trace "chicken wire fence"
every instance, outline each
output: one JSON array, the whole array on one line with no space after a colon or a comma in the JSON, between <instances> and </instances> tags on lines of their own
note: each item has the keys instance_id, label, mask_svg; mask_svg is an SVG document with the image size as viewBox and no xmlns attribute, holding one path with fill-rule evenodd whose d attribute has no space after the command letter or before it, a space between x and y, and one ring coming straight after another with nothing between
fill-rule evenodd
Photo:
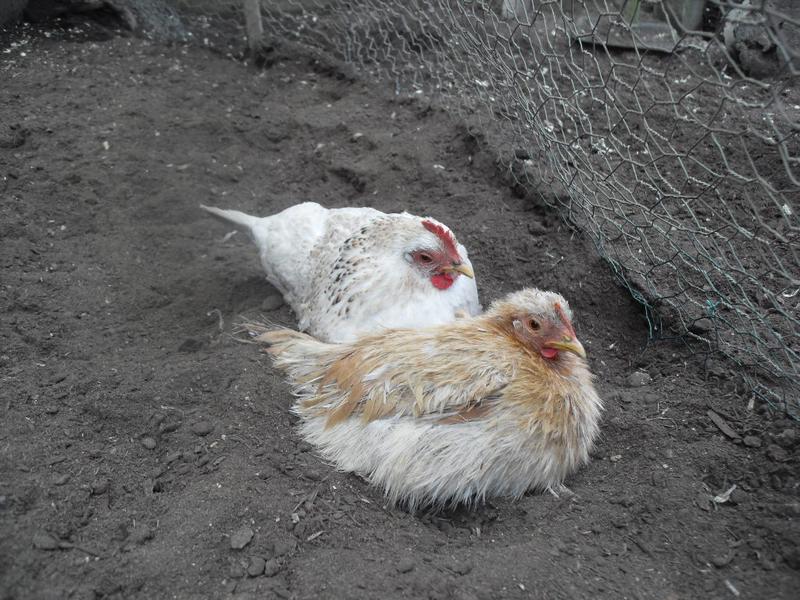
<instances>
[{"instance_id":1,"label":"chicken wire fence","mask_svg":"<svg viewBox=\"0 0 800 600\"><path fill-rule=\"evenodd\" d=\"M586 234L621 282L645 308L653 338L680 335L694 350L726 356L754 392L796 414L800 407L798 355L800 348L800 270L798 261L800 181L800 8L791 0L725 2L721 0L518 0L486 1L289 0L176 0L172 4L195 32L189 35L204 44L242 51L248 21L251 48L268 41L289 40L324 51L392 85L397 94L430 98L458 115L493 148L512 184L547 201L573 226Z\"/></svg>"}]
</instances>

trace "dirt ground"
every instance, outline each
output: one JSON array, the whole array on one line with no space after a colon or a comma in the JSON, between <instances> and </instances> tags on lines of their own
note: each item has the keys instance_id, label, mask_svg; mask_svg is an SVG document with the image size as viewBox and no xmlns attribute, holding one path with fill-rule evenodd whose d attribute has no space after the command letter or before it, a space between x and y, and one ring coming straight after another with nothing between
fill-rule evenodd
<instances>
[{"instance_id":1,"label":"dirt ground","mask_svg":"<svg viewBox=\"0 0 800 600\"><path fill-rule=\"evenodd\" d=\"M0 461L0 598L422 598L445 599L540 598L793 598L800 584L800 513L797 432L792 421L759 405L748 411L749 395L732 387L730 369L718 362L707 371L684 347L664 342L648 347L645 317L582 238L545 208L515 194L499 179L491 154L457 122L424 101L397 98L371 84L311 65L302 55L286 56L264 71L195 47L166 47L136 39L20 29L0 45ZM259 350L232 334L242 316L293 324L293 317L264 279L251 243L200 212L200 202L267 215L303 200L428 214L450 224L470 250L484 303L522 286L552 287L569 298L607 409L593 461L567 482L573 494L528 496L517 502L498 500L476 510L414 516L385 505L380 494L357 477L332 470L295 434L289 389Z\"/></svg>"}]
</instances>

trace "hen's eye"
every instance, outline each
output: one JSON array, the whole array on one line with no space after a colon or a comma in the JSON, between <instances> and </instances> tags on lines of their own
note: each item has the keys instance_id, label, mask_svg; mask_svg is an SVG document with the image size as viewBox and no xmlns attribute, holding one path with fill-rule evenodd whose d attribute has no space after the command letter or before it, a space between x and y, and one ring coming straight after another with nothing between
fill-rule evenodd
<instances>
[{"instance_id":1,"label":"hen's eye","mask_svg":"<svg viewBox=\"0 0 800 600\"><path fill-rule=\"evenodd\" d=\"M419 258L420 262L427 264L428 263L432 263L433 259L429 254L423 253L419 255Z\"/></svg>"},{"instance_id":2,"label":"hen's eye","mask_svg":"<svg viewBox=\"0 0 800 600\"><path fill-rule=\"evenodd\" d=\"M539 330L541 326L539 322L535 319L531 318L529 321L529 325L532 330L535 331Z\"/></svg>"}]
</instances>

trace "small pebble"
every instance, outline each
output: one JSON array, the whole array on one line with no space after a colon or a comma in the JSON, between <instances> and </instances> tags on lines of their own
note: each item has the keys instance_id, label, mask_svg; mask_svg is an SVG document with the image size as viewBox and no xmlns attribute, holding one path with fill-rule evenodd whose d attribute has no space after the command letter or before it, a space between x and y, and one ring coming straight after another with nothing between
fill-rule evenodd
<instances>
[{"instance_id":1,"label":"small pebble","mask_svg":"<svg viewBox=\"0 0 800 600\"><path fill-rule=\"evenodd\" d=\"M199 340L192 338L188 338L179 346L178 350L179 352L192 353L199 351L203 346L203 342Z\"/></svg>"},{"instance_id":2,"label":"small pebble","mask_svg":"<svg viewBox=\"0 0 800 600\"><path fill-rule=\"evenodd\" d=\"M467 562L456 561L451 565L451 569L456 573L460 575L465 575L469 574L472 570L472 565Z\"/></svg>"},{"instance_id":3,"label":"small pebble","mask_svg":"<svg viewBox=\"0 0 800 600\"><path fill-rule=\"evenodd\" d=\"M701 318L689 325L689 331L698 335L704 335L709 333L714 327L713 323L710 319L706 318Z\"/></svg>"},{"instance_id":4,"label":"small pebble","mask_svg":"<svg viewBox=\"0 0 800 600\"><path fill-rule=\"evenodd\" d=\"M223 589L228 596L225 597L232 597L236 590L239 584L235 579L231 579L227 580L223 579L222 583ZM244 600L246 598L251 598L252 596L241 594L234 597Z\"/></svg>"},{"instance_id":5,"label":"small pebble","mask_svg":"<svg viewBox=\"0 0 800 600\"><path fill-rule=\"evenodd\" d=\"M625 494L615 498L612 502L620 505L627 508L632 506L637 503L632 495Z\"/></svg>"},{"instance_id":6,"label":"small pebble","mask_svg":"<svg viewBox=\"0 0 800 600\"><path fill-rule=\"evenodd\" d=\"M797 434L795 430L790 428L783 430L779 435L775 437L775 441L781 446L785 448L790 448L796 444L797 440Z\"/></svg>"},{"instance_id":7,"label":"small pebble","mask_svg":"<svg viewBox=\"0 0 800 600\"><path fill-rule=\"evenodd\" d=\"M658 469L651 472L651 484L655 487L666 488L668 483L666 475L663 470Z\"/></svg>"},{"instance_id":8,"label":"small pebble","mask_svg":"<svg viewBox=\"0 0 800 600\"><path fill-rule=\"evenodd\" d=\"M613 526L619 529L624 529L628 527L629 523L625 514L619 515L613 515L610 519Z\"/></svg>"},{"instance_id":9,"label":"small pebble","mask_svg":"<svg viewBox=\"0 0 800 600\"><path fill-rule=\"evenodd\" d=\"M743 444L748 447L756 448L761 447L762 443L761 439L759 437L750 435L752 436L745 436L743 440Z\"/></svg>"},{"instance_id":10,"label":"small pebble","mask_svg":"<svg viewBox=\"0 0 800 600\"><path fill-rule=\"evenodd\" d=\"M180 458L182 454L181 452L173 452L165 456L164 461L165 464L170 464L174 462Z\"/></svg>"},{"instance_id":11,"label":"small pebble","mask_svg":"<svg viewBox=\"0 0 800 600\"><path fill-rule=\"evenodd\" d=\"M288 541L281 541L275 542L273 549L275 556L281 556L285 555L290 554L296 550L297 544L293 539Z\"/></svg>"},{"instance_id":12,"label":"small pebble","mask_svg":"<svg viewBox=\"0 0 800 600\"><path fill-rule=\"evenodd\" d=\"M230 540L230 545L232 549L241 549L248 545L254 536L254 533L252 529L248 527L243 527L231 535Z\"/></svg>"},{"instance_id":13,"label":"small pebble","mask_svg":"<svg viewBox=\"0 0 800 600\"><path fill-rule=\"evenodd\" d=\"M320 481L322 478L322 473L315 469L307 469L304 473L306 478L312 481Z\"/></svg>"},{"instance_id":14,"label":"small pebble","mask_svg":"<svg viewBox=\"0 0 800 600\"><path fill-rule=\"evenodd\" d=\"M737 505L746 503L749 499L749 495L745 491L738 487L733 490L730 496L729 500L731 504Z\"/></svg>"},{"instance_id":15,"label":"small pebble","mask_svg":"<svg viewBox=\"0 0 800 600\"><path fill-rule=\"evenodd\" d=\"M721 568L729 564L732 559L732 555L729 554L727 555L716 556L711 559L711 563L717 568Z\"/></svg>"},{"instance_id":16,"label":"small pebble","mask_svg":"<svg viewBox=\"0 0 800 600\"><path fill-rule=\"evenodd\" d=\"M788 454L786 450L779 446L775 444L770 444L766 450L767 457L776 462L782 462L788 459Z\"/></svg>"},{"instance_id":17,"label":"small pebble","mask_svg":"<svg viewBox=\"0 0 800 600\"><path fill-rule=\"evenodd\" d=\"M280 570L280 566L277 560L273 559L268 560L270 561L266 561L263 572L268 577L272 577L278 574Z\"/></svg>"},{"instance_id":18,"label":"small pebble","mask_svg":"<svg viewBox=\"0 0 800 600\"><path fill-rule=\"evenodd\" d=\"M245 575L245 570L240 564L236 564L231 567L230 573L230 577L236 579L242 579Z\"/></svg>"},{"instance_id":19,"label":"small pebble","mask_svg":"<svg viewBox=\"0 0 800 600\"><path fill-rule=\"evenodd\" d=\"M406 558L401 560L400 561L397 566L397 571L400 573L407 573L411 571L415 568L415 562L411 559Z\"/></svg>"},{"instance_id":20,"label":"small pebble","mask_svg":"<svg viewBox=\"0 0 800 600\"><path fill-rule=\"evenodd\" d=\"M516 159L521 160L527 160L531 158L531 154L527 149L520 147L516 147L514 150L514 155Z\"/></svg>"},{"instance_id":21,"label":"small pebble","mask_svg":"<svg viewBox=\"0 0 800 600\"><path fill-rule=\"evenodd\" d=\"M436 523L436 527L444 534L449 534L453 529L453 525L449 521L445 520L441 520Z\"/></svg>"},{"instance_id":22,"label":"small pebble","mask_svg":"<svg viewBox=\"0 0 800 600\"><path fill-rule=\"evenodd\" d=\"M256 556L250 558L250 562L247 569L247 574L251 577L256 577L261 575L264 573L266 562L263 558Z\"/></svg>"},{"instance_id":23,"label":"small pebble","mask_svg":"<svg viewBox=\"0 0 800 600\"><path fill-rule=\"evenodd\" d=\"M177 421L173 422L162 422L159 426L159 431L163 433L171 433L178 430L182 424Z\"/></svg>"},{"instance_id":24,"label":"small pebble","mask_svg":"<svg viewBox=\"0 0 800 600\"><path fill-rule=\"evenodd\" d=\"M46 407L45 412L50 415L53 415L58 413L59 411L59 407L55 406L50 406Z\"/></svg>"},{"instance_id":25,"label":"small pebble","mask_svg":"<svg viewBox=\"0 0 800 600\"><path fill-rule=\"evenodd\" d=\"M795 546L795 547L787 549L782 556L787 565L791 568L795 570L800 570L800 546Z\"/></svg>"},{"instance_id":26,"label":"small pebble","mask_svg":"<svg viewBox=\"0 0 800 600\"><path fill-rule=\"evenodd\" d=\"M128 541L134 544L143 544L144 542L153 538L155 534L155 532L147 526L139 524L138 526L131 531L129 536Z\"/></svg>"},{"instance_id":27,"label":"small pebble","mask_svg":"<svg viewBox=\"0 0 800 600\"><path fill-rule=\"evenodd\" d=\"M157 445L155 439L151 437L145 437L141 439L141 443L143 447L149 450L151 450L155 449L156 445Z\"/></svg>"},{"instance_id":28,"label":"small pebble","mask_svg":"<svg viewBox=\"0 0 800 600\"><path fill-rule=\"evenodd\" d=\"M527 223L527 229L530 235L539 236L547 234L549 231L545 225L538 221L533 220Z\"/></svg>"},{"instance_id":29,"label":"small pebble","mask_svg":"<svg viewBox=\"0 0 800 600\"><path fill-rule=\"evenodd\" d=\"M780 503L774 506L773 509L777 514L787 517L791 519L796 519L800 514L800 502L790 502L786 503Z\"/></svg>"},{"instance_id":30,"label":"small pebble","mask_svg":"<svg viewBox=\"0 0 800 600\"><path fill-rule=\"evenodd\" d=\"M261 306L261 310L268 312L276 310L284 305L284 300L282 296L278 294L274 294L266 297L262 302Z\"/></svg>"},{"instance_id":31,"label":"small pebble","mask_svg":"<svg viewBox=\"0 0 800 600\"><path fill-rule=\"evenodd\" d=\"M205 436L213 431L213 425L208 421L202 420L204 421L199 421L192 425L192 432L196 435L201 436Z\"/></svg>"},{"instance_id":32,"label":"small pebble","mask_svg":"<svg viewBox=\"0 0 800 600\"><path fill-rule=\"evenodd\" d=\"M33 544L35 548L43 550L55 550L59 548L59 542L52 536L45 532L37 532L33 537Z\"/></svg>"},{"instance_id":33,"label":"small pebble","mask_svg":"<svg viewBox=\"0 0 800 600\"><path fill-rule=\"evenodd\" d=\"M92 483L91 490L93 495L101 495L105 494L108 490L110 484L108 478L103 478L96 480Z\"/></svg>"},{"instance_id":34,"label":"small pebble","mask_svg":"<svg viewBox=\"0 0 800 600\"><path fill-rule=\"evenodd\" d=\"M627 377L626 382L629 387L640 387L648 385L652 382L652 377L647 373L642 371L638 371L631 374Z\"/></svg>"},{"instance_id":35,"label":"small pebble","mask_svg":"<svg viewBox=\"0 0 800 600\"><path fill-rule=\"evenodd\" d=\"M767 556L762 554L760 562L761 566L764 570L768 571L775 570L776 566L775 562L767 558Z\"/></svg>"},{"instance_id":36,"label":"small pebble","mask_svg":"<svg viewBox=\"0 0 800 600\"><path fill-rule=\"evenodd\" d=\"M710 511L712 504L712 497L708 494L703 492L699 492L696 498L696 503L699 508L705 511Z\"/></svg>"},{"instance_id":37,"label":"small pebble","mask_svg":"<svg viewBox=\"0 0 800 600\"><path fill-rule=\"evenodd\" d=\"M70 474L62 474L57 477L53 480L54 485L59 486L66 484L70 479Z\"/></svg>"}]
</instances>

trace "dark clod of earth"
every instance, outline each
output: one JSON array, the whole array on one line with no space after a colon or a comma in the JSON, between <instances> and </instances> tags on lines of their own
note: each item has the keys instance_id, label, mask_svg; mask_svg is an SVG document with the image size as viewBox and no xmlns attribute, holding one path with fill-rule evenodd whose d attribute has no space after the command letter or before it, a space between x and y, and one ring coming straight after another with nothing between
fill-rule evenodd
<instances>
[{"instance_id":1,"label":"dark clod of earth","mask_svg":"<svg viewBox=\"0 0 800 600\"><path fill-rule=\"evenodd\" d=\"M266 564L266 562L263 558L259 557L252 557L248 566L247 570L247 574L251 577L256 577L264 573Z\"/></svg>"},{"instance_id":2,"label":"dark clod of earth","mask_svg":"<svg viewBox=\"0 0 800 600\"><path fill-rule=\"evenodd\" d=\"M200 436L206 436L213 431L213 426L210 422L206 421L199 421L192 425L192 431L195 435Z\"/></svg>"},{"instance_id":3,"label":"dark clod of earth","mask_svg":"<svg viewBox=\"0 0 800 600\"><path fill-rule=\"evenodd\" d=\"M230 548L237 550L241 550L250 543L254 535L254 533L252 529L248 527L243 527L232 534L230 538Z\"/></svg>"},{"instance_id":4,"label":"dark clod of earth","mask_svg":"<svg viewBox=\"0 0 800 600\"><path fill-rule=\"evenodd\" d=\"M704 372L703 359L668 341L649 343L645 315L580 233L569 230L547 206L508 188L481 136L443 110L348 73L342 77L299 52L273 51L262 70L194 45L163 45L131 37L86 38L78 31L23 29L9 33L0 56L0 263L0 408L0 598L478 598L795 598L800 587L800 478L795 422L729 384L737 373L723 362ZM352 474L337 472L298 437L289 389L264 355L237 333L238 320L267 317L277 324L296 326L292 314L264 277L252 243L243 235L232 236L197 208L200 202L266 215L310 199L331 207L355 205L431 216L451 225L471 253L483 304L524 286L555 289L568 298L606 409L592 461L566 481L567 489L414 516L386 504L380 492Z\"/></svg>"},{"instance_id":5,"label":"dark clod of earth","mask_svg":"<svg viewBox=\"0 0 800 600\"><path fill-rule=\"evenodd\" d=\"M276 559L271 559L265 562L264 569L264 574L268 577L273 577L277 575L280 571L280 565Z\"/></svg>"}]
</instances>

